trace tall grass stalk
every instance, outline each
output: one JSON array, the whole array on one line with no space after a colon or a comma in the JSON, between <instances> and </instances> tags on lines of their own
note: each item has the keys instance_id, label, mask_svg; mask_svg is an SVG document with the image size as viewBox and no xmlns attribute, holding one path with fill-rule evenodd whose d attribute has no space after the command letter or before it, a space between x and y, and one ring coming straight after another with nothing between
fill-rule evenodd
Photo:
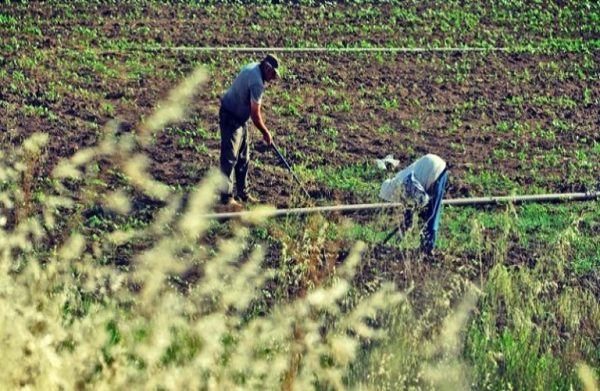
<instances>
[{"instance_id":1,"label":"tall grass stalk","mask_svg":"<svg viewBox=\"0 0 600 391\"><path fill-rule=\"evenodd\" d=\"M519 389L539 390L581 388L581 383L575 369L580 361L598 363L597 331L600 327L600 306L591 291L579 285L569 269L572 255L571 243L576 239L574 226L565 229L554 243L550 244L531 267L512 267L497 260L508 259L508 253L502 257L496 250L494 256L495 262L482 289L483 293L476 314L469 326L465 352L476 373L476 382L480 388L488 390ZM507 218L501 236L505 238L516 233L516 226Z\"/></svg>"},{"instance_id":2,"label":"tall grass stalk","mask_svg":"<svg viewBox=\"0 0 600 391\"><path fill-rule=\"evenodd\" d=\"M205 78L200 70L173 93L167 103L150 117L139 136L117 135L115 124L109 124L100 143L59 162L53 171L53 184L23 218L9 220L28 185L20 173L27 168L27 156L43 152L43 137L30 138L19 150L3 152L0 170L3 182L1 197L4 226L0 234L0 347L6 364L0 374L0 389L61 389L306 389L318 386L344 390L343 374L355 357L362 341L378 339L381 333L370 321L402 298L389 283L354 306L342 305L351 291L355 270L360 258L361 246L357 246L334 277L322 277L303 296L284 303L275 303L265 315L253 314L252 305L262 299L261 289L274 274L262 265L264 252L261 246L250 246L248 224L262 224L261 211L248 223L232 224L232 237L218 240L214 247L201 241L210 224L198 217L211 209L223 179L219 173L210 173L188 198L187 203L148 173L148 158L135 147L145 136L182 116L186 109L181 106ZM130 215L138 193L163 202L151 219L139 228L119 224ZM86 217L100 206L102 219L112 220L114 229L92 231L85 225ZM109 179L104 173L109 169L127 180L127 185L103 192L95 184ZM126 250L129 263L125 268L113 265L114 254ZM199 277L193 281L185 277L190 270L198 270ZM102 163L105 170L88 170L91 165Z\"/></svg>"}]
</instances>

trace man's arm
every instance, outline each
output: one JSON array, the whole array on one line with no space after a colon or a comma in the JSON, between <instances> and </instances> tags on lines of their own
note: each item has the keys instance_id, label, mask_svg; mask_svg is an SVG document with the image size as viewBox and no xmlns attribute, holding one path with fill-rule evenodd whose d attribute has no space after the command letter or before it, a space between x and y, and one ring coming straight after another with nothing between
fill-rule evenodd
<instances>
[{"instance_id":1,"label":"man's arm","mask_svg":"<svg viewBox=\"0 0 600 391\"><path fill-rule=\"evenodd\" d=\"M253 124L262 132L264 141L270 146L272 142L272 137L268 129L264 123L261 113L261 104L251 99L251 112L250 114Z\"/></svg>"},{"instance_id":2,"label":"man's arm","mask_svg":"<svg viewBox=\"0 0 600 391\"><path fill-rule=\"evenodd\" d=\"M415 178L414 173L412 173L402 182L404 192L411 202L415 204L416 207L421 208L427 205L429 201L429 197L425 189L421 183Z\"/></svg>"}]
</instances>

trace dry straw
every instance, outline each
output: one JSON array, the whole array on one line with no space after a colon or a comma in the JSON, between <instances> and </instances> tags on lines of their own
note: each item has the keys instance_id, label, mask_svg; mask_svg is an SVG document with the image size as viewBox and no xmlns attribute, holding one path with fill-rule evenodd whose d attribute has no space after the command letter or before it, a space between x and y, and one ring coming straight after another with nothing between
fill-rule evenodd
<instances>
[{"instance_id":1,"label":"dry straw","mask_svg":"<svg viewBox=\"0 0 600 391\"><path fill-rule=\"evenodd\" d=\"M516 276L503 266L503 254L493 253L495 266L489 279L494 288L481 298L477 290L455 275L425 282L421 290L434 298L420 316L415 313L406 295L399 294L392 283L373 284L368 295L354 285L365 244L357 243L343 263L326 263L326 274L318 263L324 247L326 222L316 219L306 226L299 244L290 239L282 251L305 268L296 277L303 278L301 294L281 300L265 300L265 295L273 293L272 285L292 276L267 268L263 263L265 249L249 241L252 225L263 224L272 209L259 209L245 219L229 226L229 236L213 243L204 239L212 223L207 220L223 178L213 170L190 194L186 202L148 172L148 157L139 151L167 124L183 118L188 103L207 75L199 68L170 94L168 99L148 118L137 135L118 135L115 123L108 124L98 145L80 151L70 158L60 161L52 171L53 184L33 199L33 168L42 163L47 136L35 135L18 148L0 153L0 348L5 362L0 375L0 389L72 390L156 389L177 390L281 389L285 390L326 389L467 389L471 386L472 370L462 358L465 325L478 299L488 306L519 307L519 292L551 291L550 284L523 273ZM598 308L590 294L580 295L577 304L560 295L558 312L571 319L567 326L576 329L585 308ZM149 221L134 227L127 223L135 208L135 193L163 202ZM128 183L108 191L98 184L109 180L105 170L89 169L100 160ZM565 280L565 268L550 259L536 271ZM582 364L577 370L586 390L598 390L592 370ZM523 329L531 326L528 313L515 311L509 319ZM556 253L566 258L573 232L560 236ZM458 299L455 292L466 292L454 311L449 304ZM450 292L442 290L441 280L453 283ZM91 227L90 220L110 228ZM506 242L511 232L504 230L501 237ZM430 327L444 319L438 331Z\"/></svg>"},{"instance_id":2,"label":"dry straw","mask_svg":"<svg viewBox=\"0 0 600 391\"><path fill-rule=\"evenodd\" d=\"M401 298L389 284L351 308L341 304L352 289L352 279L360 259L360 246L353 251L334 279L325 280L304 298L276 304L264 315L252 315L252 304L262 300L262 287L274 274L262 265L264 250L248 245L249 227L241 225L230 239L221 239L214 249L200 243L210 223L198 217L209 212L222 181L220 174L212 173L192 192L184 210L180 197L148 174L148 158L141 153L133 153L136 142L125 135L117 135L114 123L108 125L99 144L59 162L52 172L57 184L44 195L44 201L17 222L14 211L25 202L20 172L27 171L30 156L43 152L45 136L29 138L20 149L3 155L0 172L5 184L0 198L5 226L0 237L1 268L0 279L0 346L6 365L0 375L0 388L5 389L203 389L308 389L317 383L344 390L344 374L364 340L376 338L383 332L369 321ZM83 213L101 205L126 217L132 210L132 188L164 203L151 222L139 228L122 227L110 232L87 229ZM200 68L171 93L165 103L143 124L137 140L144 144L167 124L183 118L186 104L206 77ZM94 183L107 178L87 168L101 158L126 177L129 186L101 193ZM112 265L120 251L126 251L131 262L125 270ZM200 278L193 282L181 278L188 270L200 269ZM265 212L259 209L246 223L259 224L264 221ZM182 294L181 286L172 284L179 279L186 287ZM336 327L324 326L334 320Z\"/></svg>"}]
</instances>

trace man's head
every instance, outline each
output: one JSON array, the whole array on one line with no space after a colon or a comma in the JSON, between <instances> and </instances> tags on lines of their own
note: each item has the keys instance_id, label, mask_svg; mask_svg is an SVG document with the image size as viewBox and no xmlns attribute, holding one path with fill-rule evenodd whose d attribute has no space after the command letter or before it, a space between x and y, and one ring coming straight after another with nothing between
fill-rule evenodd
<instances>
[{"instance_id":1,"label":"man's head","mask_svg":"<svg viewBox=\"0 0 600 391\"><path fill-rule=\"evenodd\" d=\"M279 70L278 72L279 65L279 60L275 56L271 54L267 54L260 64L263 77L265 81L270 81L274 79L279 77Z\"/></svg>"}]
</instances>

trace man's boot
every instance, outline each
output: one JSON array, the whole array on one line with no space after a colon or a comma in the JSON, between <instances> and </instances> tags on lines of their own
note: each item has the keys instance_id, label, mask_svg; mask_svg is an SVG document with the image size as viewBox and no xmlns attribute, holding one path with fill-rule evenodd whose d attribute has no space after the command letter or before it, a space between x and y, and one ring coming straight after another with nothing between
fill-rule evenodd
<instances>
[{"instance_id":1,"label":"man's boot","mask_svg":"<svg viewBox=\"0 0 600 391\"><path fill-rule=\"evenodd\" d=\"M256 197L248 193L243 193L242 195L238 196L238 198L241 202L245 203L254 204L259 204L261 201Z\"/></svg>"},{"instance_id":2,"label":"man's boot","mask_svg":"<svg viewBox=\"0 0 600 391\"><path fill-rule=\"evenodd\" d=\"M221 198L221 207L220 209L233 212L242 210L243 206L243 205L230 196L230 197Z\"/></svg>"}]
</instances>

